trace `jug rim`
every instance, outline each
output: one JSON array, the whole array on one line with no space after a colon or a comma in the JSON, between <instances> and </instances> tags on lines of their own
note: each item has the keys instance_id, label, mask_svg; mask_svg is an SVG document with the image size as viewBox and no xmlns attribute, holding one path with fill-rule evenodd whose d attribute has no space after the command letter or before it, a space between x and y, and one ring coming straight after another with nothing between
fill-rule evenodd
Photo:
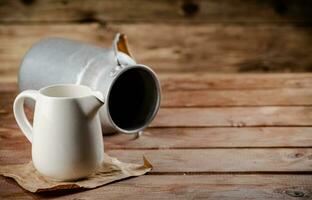
<instances>
[{"instance_id":1,"label":"jug rim","mask_svg":"<svg viewBox=\"0 0 312 200\"><path fill-rule=\"evenodd\" d=\"M104 102L102 94L99 94L100 92L93 90L89 87L84 85L70 84L53 84L44 87L38 90L39 94L47 98L58 100L69 100L85 98L93 96L96 96L98 100ZM66 92L62 94L53 94L53 91L51 95L50 90L54 88L57 89L61 88L65 88L71 90L72 94L65 94ZM79 88L80 91L76 90ZM80 90L82 89L83 91Z\"/></svg>"}]
</instances>

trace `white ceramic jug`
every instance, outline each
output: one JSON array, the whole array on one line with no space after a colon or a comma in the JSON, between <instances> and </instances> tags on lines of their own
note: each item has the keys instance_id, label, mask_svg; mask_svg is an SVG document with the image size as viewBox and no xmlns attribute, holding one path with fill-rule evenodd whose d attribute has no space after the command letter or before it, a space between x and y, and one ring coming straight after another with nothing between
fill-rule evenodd
<instances>
[{"instance_id":1,"label":"white ceramic jug","mask_svg":"<svg viewBox=\"0 0 312 200\"><path fill-rule=\"evenodd\" d=\"M54 84L74 84L85 85L95 90L99 90L105 96L106 104L99 110L100 117L104 134L118 131L124 133L130 134L140 132L148 126L154 118L160 106L160 85L156 74L148 67L144 65L138 64L132 59L128 50L125 36L117 33L111 49L102 48L76 41L60 38L47 38L40 41L31 48L25 56L21 64L19 74L19 87L21 91L29 89L39 89L46 86Z\"/></svg>"},{"instance_id":2,"label":"white ceramic jug","mask_svg":"<svg viewBox=\"0 0 312 200\"><path fill-rule=\"evenodd\" d=\"M85 86L73 85L68 84L64 85L55 85L46 87L38 91L34 90L26 90L19 94L15 99L13 108L15 118L20 128L27 138L32 144L32 157L35 168L42 174L56 180L66 181L73 180L85 177L92 173L102 162L104 158L104 150L99 116L98 111L104 103L102 94ZM33 123L32 127L26 117L23 106L25 98L29 98L35 100L35 109Z\"/></svg>"}]
</instances>

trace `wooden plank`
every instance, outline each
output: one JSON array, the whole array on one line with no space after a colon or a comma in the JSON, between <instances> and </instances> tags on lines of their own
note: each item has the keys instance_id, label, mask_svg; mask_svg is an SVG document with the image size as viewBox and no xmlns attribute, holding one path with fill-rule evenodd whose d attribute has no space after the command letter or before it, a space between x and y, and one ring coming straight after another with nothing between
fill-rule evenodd
<instances>
[{"instance_id":1,"label":"wooden plank","mask_svg":"<svg viewBox=\"0 0 312 200\"><path fill-rule=\"evenodd\" d=\"M272 128L148 128L139 139L135 139L131 136L119 134L108 136L104 136L104 141L106 149L168 149L177 148L181 149L186 148L237 148L237 147L241 148L278 147L312 147L312 128L300 127L276 127ZM15 133L16 136L14 141L20 141L25 139L17 139L23 137L21 134ZM1 136L9 134L0 131ZM7 141L2 145L9 145L9 141ZM12 147L12 148L16 147L15 143ZM16 129L14 132L18 132Z\"/></svg>"},{"instance_id":2,"label":"wooden plank","mask_svg":"<svg viewBox=\"0 0 312 200\"><path fill-rule=\"evenodd\" d=\"M161 108L153 122L151 123L150 127L260 127L303 126L312 126L312 107L296 106L287 107L269 106L264 106L262 107L241 107L199 108ZM10 107L0 108L0 118L4 128L10 128L15 127L15 123L13 114ZM30 110L28 113L32 113Z\"/></svg>"},{"instance_id":3,"label":"wooden plank","mask_svg":"<svg viewBox=\"0 0 312 200\"><path fill-rule=\"evenodd\" d=\"M264 107L243 107L211 108L161 108L151 126L154 127L219 127L217 126L226 127L236 127L259 126L312 126L312 107L296 106L290 107L266 106Z\"/></svg>"},{"instance_id":4,"label":"wooden plank","mask_svg":"<svg viewBox=\"0 0 312 200\"><path fill-rule=\"evenodd\" d=\"M293 147L312 147L312 128L302 127L276 127L272 128L148 128L138 140L131 136L123 134L117 134L104 136L105 149L109 150L114 149L166 149L217 148L262 148ZM0 143L1 149L9 150L30 148L30 144L20 130L16 127L14 128L0 128Z\"/></svg>"},{"instance_id":5,"label":"wooden plank","mask_svg":"<svg viewBox=\"0 0 312 200\"><path fill-rule=\"evenodd\" d=\"M222 74L200 73L159 73L158 76L159 77L162 89L163 92L172 91L189 90L196 90L194 91L203 90L248 90L290 88L288 89L299 88L312 88L312 73L281 73L259 74L250 74L252 73L244 74ZM17 91L17 86L16 82L9 82L2 79L0 82L0 92L8 92Z\"/></svg>"},{"instance_id":6,"label":"wooden plank","mask_svg":"<svg viewBox=\"0 0 312 200\"><path fill-rule=\"evenodd\" d=\"M183 127L188 126L208 126L206 127L215 126L232 126L236 127L247 126L311 126L312 110L310 106L293 106L289 107L273 106L264 106L260 107L231 107L209 108L161 108L156 118L152 124L153 127L170 127L179 126ZM8 125L9 127L15 124L12 112L12 106L15 94L15 92L11 93L1 93L0 110L0 116L2 121L5 122L4 126ZM298 98L293 95L294 99L289 98L286 100L285 106L288 101L291 106L291 102L294 102ZM256 102L256 100L252 100L252 96L249 98L247 94L245 101ZM208 101L204 99L199 103L207 104ZM221 100L219 98L220 104L218 105L225 105ZM310 99L309 95L306 99L306 103ZM187 101L182 105L187 105L189 101ZM219 102L215 99L215 105ZM297 102L301 103L303 98ZM304 97L304 92L302 92L302 97ZM170 100L174 102L179 100ZM238 104L241 101L237 100ZM285 100L279 99L283 101Z\"/></svg>"},{"instance_id":7,"label":"wooden plank","mask_svg":"<svg viewBox=\"0 0 312 200\"><path fill-rule=\"evenodd\" d=\"M305 106L312 105L312 89L308 88L300 88L292 89L286 88L288 89L276 89L254 90L197 90L193 91L187 90L177 91L163 90L162 96L161 107L208 107L215 106L213 107L236 106L301 106L299 105ZM0 88L0 94L3 99L0 102L0 108L5 105L10 106L13 102L13 100L17 94L17 86L13 87L7 86L0 83L0 87L4 85L3 89Z\"/></svg>"},{"instance_id":8,"label":"wooden plank","mask_svg":"<svg viewBox=\"0 0 312 200\"><path fill-rule=\"evenodd\" d=\"M140 162L143 154L153 162L154 170L150 173L185 172L266 172L312 172L311 166L312 164L312 148L304 148L302 149L214 149L166 150L133 150L129 151L121 150L109 150L108 153L113 156L115 156L122 160L130 162Z\"/></svg>"},{"instance_id":9,"label":"wooden plank","mask_svg":"<svg viewBox=\"0 0 312 200\"><path fill-rule=\"evenodd\" d=\"M163 107L199 107L238 106L275 106L308 105L312 105L312 89L300 89L281 89L259 90L251 90L247 91L241 90L220 90L214 91L210 90L206 91L201 90L197 91L168 91L164 92L161 105Z\"/></svg>"},{"instance_id":10,"label":"wooden plank","mask_svg":"<svg viewBox=\"0 0 312 200\"><path fill-rule=\"evenodd\" d=\"M312 107L308 106L260 106L252 107L246 106L248 107L218 107L220 108L213 107L205 108L207 107L199 108L195 107L187 108L161 108L153 122L151 123L151 127L248 127L271 126L312 126ZM3 95L4 99L0 101L0 118L4 128L10 128L15 127L15 123L12 108L13 99L10 94L9 97ZM32 110L28 110L28 114L32 114Z\"/></svg>"},{"instance_id":11,"label":"wooden plank","mask_svg":"<svg viewBox=\"0 0 312 200\"><path fill-rule=\"evenodd\" d=\"M18 86L16 82L1 82L0 80L0 89L1 95L5 94L12 93L12 94L18 91Z\"/></svg>"},{"instance_id":12,"label":"wooden plank","mask_svg":"<svg viewBox=\"0 0 312 200\"><path fill-rule=\"evenodd\" d=\"M0 58L1 62L0 71L0 80L5 81L16 81L18 68L23 56L32 45L43 37L52 36L56 36L74 39L105 47L110 47L113 36L117 32L121 32L127 34L131 45L133 46L132 51L134 56L138 62L151 66L157 72L214 72L265 72L269 71L280 72L302 72L311 71L310 67L312 62L310 56L312 53L311 39L310 35L311 27L295 27L288 25L283 26L269 25L254 25L246 26L242 25L206 24L193 24L189 25L183 24L111 24L104 26L97 24L79 24L75 25L59 24L54 25L0 25Z\"/></svg>"},{"instance_id":13,"label":"wooden plank","mask_svg":"<svg viewBox=\"0 0 312 200\"><path fill-rule=\"evenodd\" d=\"M129 162L138 163L142 162L142 155L146 156L154 166L152 174L167 173L223 173L227 172L244 173L282 173L312 173L311 164L312 166L312 148L266 148L252 149L246 148L241 149L234 148L232 149L190 149L136 150L105 150L110 155L116 157L122 161ZM28 162L31 158L31 154L30 147L26 149L14 149L10 150L2 149L0 151L0 160L1 164L11 164Z\"/></svg>"},{"instance_id":14,"label":"wooden plank","mask_svg":"<svg viewBox=\"0 0 312 200\"><path fill-rule=\"evenodd\" d=\"M11 127L15 127L14 123L15 125L16 123L13 114L13 106L14 98L16 97L17 93L16 91L12 91L8 92L0 92L0 123L1 121L0 127L6 127L4 126Z\"/></svg>"},{"instance_id":15,"label":"wooden plank","mask_svg":"<svg viewBox=\"0 0 312 200\"><path fill-rule=\"evenodd\" d=\"M127 0L115 1L112 0L100 1L93 0L86 2L82 0L69 1L65 0L49 1L37 1L31 0L25 1L12 0L2 2L0 9L0 22L82 22L99 21L103 23L108 21L127 22L175 22L179 21L186 22L277 22L311 22L310 13L312 6L310 1L300 1L250 0L252 1L236 0L229 1L223 0L216 1L208 0L197 0L191 1L173 0L169 1L163 0L154 1L138 0L133 0L129 4Z\"/></svg>"},{"instance_id":16,"label":"wooden plank","mask_svg":"<svg viewBox=\"0 0 312 200\"><path fill-rule=\"evenodd\" d=\"M279 199L309 199L312 195L312 176L310 175L186 175L182 176L174 175L154 175L152 176L143 176L122 181L105 186L90 190L80 191L67 191L37 194L32 194L20 188L10 179L0 178L0 196L3 199L42 199L49 198L76 199L101 199L104 197L108 199L156 199L211 199L238 200L244 199L248 200Z\"/></svg>"},{"instance_id":17,"label":"wooden plank","mask_svg":"<svg viewBox=\"0 0 312 200\"><path fill-rule=\"evenodd\" d=\"M222 74L200 73L163 73L159 75L163 91L197 90L245 90L266 89L289 88L312 88L312 73L303 73L302 74L296 73L284 74L280 73L262 74Z\"/></svg>"}]
</instances>

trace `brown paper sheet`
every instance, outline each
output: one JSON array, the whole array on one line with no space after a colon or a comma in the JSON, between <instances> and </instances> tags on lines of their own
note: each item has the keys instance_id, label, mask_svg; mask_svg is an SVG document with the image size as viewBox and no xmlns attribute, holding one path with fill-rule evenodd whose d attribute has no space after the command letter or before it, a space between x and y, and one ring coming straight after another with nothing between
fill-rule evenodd
<instances>
[{"instance_id":1,"label":"brown paper sheet","mask_svg":"<svg viewBox=\"0 0 312 200\"><path fill-rule=\"evenodd\" d=\"M139 176L144 174L151 170L152 166L150 162L143 156L144 165L141 165L121 162L115 158L109 156L105 153L105 158L103 163L99 169L94 173L88 177L84 179L72 182L60 182L48 179L40 174L34 167L31 161L25 164L12 165L0 166L0 174L4 176L13 178L20 186L27 190L31 192L40 192L56 190L78 188L93 188L101 186L112 182L118 180L124 179L128 177Z\"/></svg>"}]
</instances>

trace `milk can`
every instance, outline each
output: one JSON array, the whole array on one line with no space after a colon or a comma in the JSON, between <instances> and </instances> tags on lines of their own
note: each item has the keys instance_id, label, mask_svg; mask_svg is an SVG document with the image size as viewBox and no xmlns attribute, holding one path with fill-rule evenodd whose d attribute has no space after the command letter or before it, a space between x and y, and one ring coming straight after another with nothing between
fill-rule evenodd
<instances>
[{"instance_id":1,"label":"milk can","mask_svg":"<svg viewBox=\"0 0 312 200\"><path fill-rule=\"evenodd\" d=\"M118 131L127 134L138 133L146 128L154 118L160 106L160 84L155 73L148 67L141 64L137 64L131 56L127 47L126 37L121 34L117 34L110 49L102 48L71 40L60 38L49 38L41 40L30 49L25 56L21 64L18 79L19 87L21 91L28 89L39 89L46 86L56 84L70 83L88 86L95 90L101 91L105 99L105 104L99 112L100 116L103 133L109 133Z\"/></svg>"}]
</instances>

